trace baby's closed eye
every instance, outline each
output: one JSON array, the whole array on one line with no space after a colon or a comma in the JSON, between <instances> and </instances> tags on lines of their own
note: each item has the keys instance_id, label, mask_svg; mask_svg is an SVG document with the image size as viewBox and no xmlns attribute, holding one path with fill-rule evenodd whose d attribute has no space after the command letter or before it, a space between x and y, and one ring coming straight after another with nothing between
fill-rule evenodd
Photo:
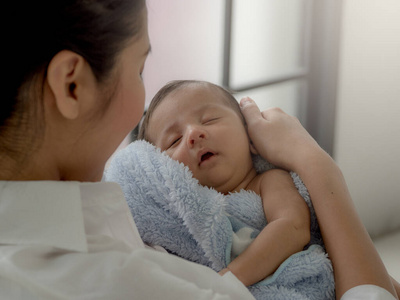
<instances>
[{"instance_id":1,"label":"baby's closed eye","mask_svg":"<svg viewBox=\"0 0 400 300\"><path fill-rule=\"evenodd\" d=\"M177 138L173 138L171 142L169 144L168 148L174 147L175 146L180 142L182 137L175 137Z\"/></svg>"},{"instance_id":2,"label":"baby's closed eye","mask_svg":"<svg viewBox=\"0 0 400 300\"><path fill-rule=\"evenodd\" d=\"M218 117L210 117L203 120L205 121L201 122L206 125L208 125L214 123L221 118Z\"/></svg>"}]
</instances>

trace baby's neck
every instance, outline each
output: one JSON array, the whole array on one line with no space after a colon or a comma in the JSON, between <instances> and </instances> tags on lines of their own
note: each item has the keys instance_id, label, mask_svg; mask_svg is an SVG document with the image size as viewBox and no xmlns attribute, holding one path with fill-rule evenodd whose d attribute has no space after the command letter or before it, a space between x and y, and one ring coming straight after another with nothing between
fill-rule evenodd
<instances>
[{"instance_id":1,"label":"baby's neck","mask_svg":"<svg viewBox=\"0 0 400 300\"><path fill-rule=\"evenodd\" d=\"M250 168L249 171L242 180L235 185L227 192L223 192L224 194L235 193L233 192L238 192L241 190L246 190L253 189L251 188L254 184L255 179L258 177L255 168Z\"/></svg>"}]
</instances>

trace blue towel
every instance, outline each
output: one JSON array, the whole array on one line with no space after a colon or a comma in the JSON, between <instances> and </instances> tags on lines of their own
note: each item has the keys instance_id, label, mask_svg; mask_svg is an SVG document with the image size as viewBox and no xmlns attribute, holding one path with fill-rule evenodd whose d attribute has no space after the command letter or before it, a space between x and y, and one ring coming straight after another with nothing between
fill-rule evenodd
<instances>
[{"instance_id":1,"label":"blue towel","mask_svg":"<svg viewBox=\"0 0 400 300\"><path fill-rule=\"evenodd\" d=\"M224 195L211 188L201 186L186 166L173 160L151 144L144 141L137 141L117 152L104 175L105 180L119 183L125 195L141 237L146 244L163 246L168 252L219 271L225 267L235 258L237 250L251 242L267 224L262 206L261 198L253 192L245 191ZM332 265L325 252L315 213L306 188L297 174L291 173L294 183L311 210L311 241L303 250L291 256L270 276L264 280L249 287L250 292L258 299L334 299L335 295ZM274 167L259 157L254 157L253 161L257 171L261 172Z\"/></svg>"}]
</instances>

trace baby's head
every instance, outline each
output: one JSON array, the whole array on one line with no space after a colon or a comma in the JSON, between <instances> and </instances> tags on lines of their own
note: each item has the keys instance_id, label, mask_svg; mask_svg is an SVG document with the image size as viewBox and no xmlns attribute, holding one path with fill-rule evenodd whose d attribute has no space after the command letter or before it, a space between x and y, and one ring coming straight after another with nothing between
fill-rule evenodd
<instances>
[{"instance_id":1,"label":"baby's head","mask_svg":"<svg viewBox=\"0 0 400 300\"><path fill-rule=\"evenodd\" d=\"M147 136L147 131L149 124L151 118L153 113L161 102L167 98L171 94L180 90L184 90L190 88L198 89L201 90L202 88L212 90L217 94L219 94L218 100L225 103L228 107L230 107L237 113L245 127L245 120L241 112L240 106L237 101L230 92L222 87L212 83L204 81L192 80L176 80L170 82L161 88L153 98L148 108L145 116L139 130L138 139L145 140L150 142Z\"/></svg>"},{"instance_id":2,"label":"baby's head","mask_svg":"<svg viewBox=\"0 0 400 300\"><path fill-rule=\"evenodd\" d=\"M139 131L139 139L144 139L158 147L172 158L185 164L192 172L194 177L198 179L201 184L212 187L221 192L226 193L242 188L241 183L246 180L253 168L251 156L251 147L247 133L244 119L237 101L230 93L221 87L208 82L200 81L188 81L173 81L162 88L153 98Z\"/></svg>"}]
</instances>

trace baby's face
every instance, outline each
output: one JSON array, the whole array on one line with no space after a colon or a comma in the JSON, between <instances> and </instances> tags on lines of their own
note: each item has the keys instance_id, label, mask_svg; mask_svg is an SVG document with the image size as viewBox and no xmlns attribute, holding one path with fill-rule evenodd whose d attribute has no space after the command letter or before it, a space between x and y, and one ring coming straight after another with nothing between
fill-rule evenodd
<instances>
[{"instance_id":1,"label":"baby's face","mask_svg":"<svg viewBox=\"0 0 400 300\"><path fill-rule=\"evenodd\" d=\"M246 130L238 114L221 99L222 93L210 87L199 85L191 85L172 92L164 99L154 111L149 124L147 134L149 140L172 158L181 162L189 168L202 185L215 188L218 192L227 193L236 190L245 179L249 174L253 167L251 158L250 145Z\"/></svg>"}]
</instances>

